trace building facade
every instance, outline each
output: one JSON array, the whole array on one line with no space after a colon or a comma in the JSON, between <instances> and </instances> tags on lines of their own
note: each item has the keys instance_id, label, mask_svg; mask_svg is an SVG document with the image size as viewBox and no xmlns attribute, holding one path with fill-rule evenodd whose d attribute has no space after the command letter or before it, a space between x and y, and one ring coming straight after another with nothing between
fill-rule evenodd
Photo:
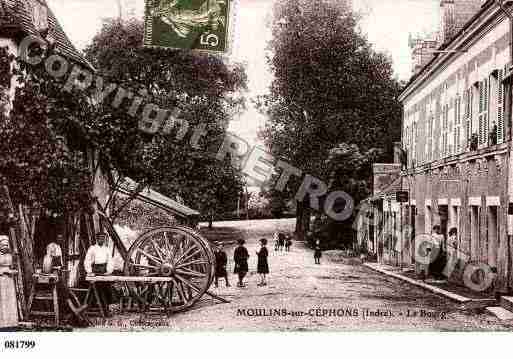
<instances>
[{"instance_id":1,"label":"building facade","mask_svg":"<svg viewBox=\"0 0 513 359\"><path fill-rule=\"evenodd\" d=\"M484 263L496 276L495 287L505 293L513 289L513 252L511 216L513 192L511 129L511 81L510 22L494 1L466 0L442 0L440 32L437 41L437 49L426 55L420 49L433 49L433 40L411 42L414 64L413 75L400 97L404 109L402 125L402 147L406 155L402 163L399 176L401 189L409 194L408 201L394 206L392 201L387 202L396 189L392 188L379 198L375 196L367 200L379 217L374 222L374 247L379 261L401 266L415 264L415 241L423 234L431 235L434 226L439 225L446 239L451 229L457 230L457 256L464 263ZM387 248L388 238L399 232L395 247L388 245L388 251L396 255L379 255L380 248ZM397 231L397 227L406 228L416 235L412 236Z\"/></svg>"}]
</instances>

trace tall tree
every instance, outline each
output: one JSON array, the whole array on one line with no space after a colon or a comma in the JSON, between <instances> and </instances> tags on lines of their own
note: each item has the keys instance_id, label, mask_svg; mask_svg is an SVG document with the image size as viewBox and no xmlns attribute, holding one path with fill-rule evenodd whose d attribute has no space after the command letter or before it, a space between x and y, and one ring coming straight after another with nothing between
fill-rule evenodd
<instances>
[{"instance_id":1,"label":"tall tree","mask_svg":"<svg viewBox=\"0 0 513 359\"><path fill-rule=\"evenodd\" d=\"M176 141L172 135L156 134L151 140L151 146L158 148L160 155L152 156L149 164L153 174L152 182L163 193L173 195L178 194L190 206L198 209L211 220L216 214L235 210L239 193L242 189L242 179L239 173L233 169L229 162L218 162L212 155L219 147L224 138L231 115L243 109L244 105L243 91L246 87L246 72L240 65L227 63L217 56L189 51L177 50L160 50L143 48L143 23L137 20L124 21L115 19L106 21L102 29L86 49L86 55L93 65L99 69L105 79L118 83L127 88L144 93L163 109L171 109L178 107L182 115L192 129L203 126L208 133L201 138L201 148L193 148L189 142L192 131L181 141ZM130 141L118 144L121 149L112 155L123 156L126 146L131 146ZM130 168L127 174L137 178L137 168ZM126 158L124 162L131 163L130 158Z\"/></svg>"},{"instance_id":2,"label":"tall tree","mask_svg":"<svg viewBox=\"0 0 513 359\"><path fill-rule=\"evenodd\" d=\"M103 168L112 169L141 183L152 186L173 197L178 194L191 206L205 213L218 211L226 202L236 208L237 190L242 188L241 178L228 162L219 162L212 155L221 145L231 114L243 105L244 100L238 93L246 84L245 71L239 66L226 64L222 59L211 55L190 52L147 49L142 47L142 23L134 21L129 23L113 20L107 22L102 30L87 49L87 55L102 76L105 86L111 83L134 93L144 94L144 103L154 103L164 109L180 108L183 118L189 122L191 129L182 141L177 141L175 135L160 132L152 136L139 130L140 116L129 115L130 101L118 107L111 105L116 93L109 95L101 105L96 101L97 95L93 85L86 90L74 88L70 91L62 91L70 72L61 78L55 78L49 75L43 63L34 67L20 60L15 67L18 84L12 110L0 123L0 152L0 178L7 184L16 203L37 204L58 215L89 206L91 202L91 170L84 154L92 148L98 151ZM193 129L203 124L206 131L197 148L189 142ZM1 63L16 61L4 51L0 56ZM46 55L57 54L50 47Z\"/></svg>"},{"instance_id":3,"label":"tall tree","mask_svg":"<svg viewBox=\"0 0 513 359\"><path fill-rule=\"evenodd\" d=\"M275 5L272 27L273 37L269 44L270 51L268 62L274 74L274 78L268 94L259 98L257 103L262 111L268 114L269 120L261 135L274 155L285 159L305 172L327 180L331 175L326 163L331 151L339 146L354 144L364 153L378 147L384 154L392 154L393 141L400 138L400 126L401 108L397 98L401 87L394 78L390 60L384 55L376 52L358 29L358 18L349 8L321 0L284 0ZM308 226L310 214L305 208L305 203L298 203L297 232L303 232ZM348 173L344 175L357 178L364 173L359 171L353 174Z\"/></svg>"}]
</instances>

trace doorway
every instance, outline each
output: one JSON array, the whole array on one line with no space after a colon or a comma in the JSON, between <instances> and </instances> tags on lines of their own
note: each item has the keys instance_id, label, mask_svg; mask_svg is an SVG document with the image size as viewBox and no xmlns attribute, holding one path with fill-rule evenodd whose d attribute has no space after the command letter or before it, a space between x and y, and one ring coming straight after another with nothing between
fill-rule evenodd
<instances>
[{"instance_id":1,"label":"doorway","mask_svg":"<svg viewBox=\"0 0 513 359\"><path fill-rule=\"evenodd\" d=\"M448 206L446 205L439 205L438 210L440 221L440 226L441 232L444 236L444 240L441 244L443 250L446 251L446 246L448 235L448 222L449 218L448 213Z\"/></svg>"},{"instance_id":2,"label":"doorway","mask_svg":"<svg viewBox=\"0 0 513 359\"><path fill-rule=\"evenodd\" d=\"M497 268L498 257L499 239L498 207L496 206L488 206L487 223L487 245L488 249L487 253L488 257L488 265L493 268Z\"/></svg>"},{"instance_id":3,"label":"doorway","mask_svg":"<svg viewBox=\"0 0 513 359\"><path fill-rule=\"evenodd\" d=\"M409 224L411 228L410 238L409 239L410 241L409 246L410 244L409 250L410 248L410 258L411 256L410 262L411 264L415 263L415 247L416 225L416 218L417 210L415 205L411 205L410 207L409 214Z\"/></svg>"},{"instance_id":4,"label":"doorway","mask_svg":"<svg viewBox=\"0 0 513 359\"><path fill-rule=\"evenodd\" d=\"M480 213L480 206L470 206L470 254L471 260L479 260L479 243Z\"/></svg>"}]
</instances>

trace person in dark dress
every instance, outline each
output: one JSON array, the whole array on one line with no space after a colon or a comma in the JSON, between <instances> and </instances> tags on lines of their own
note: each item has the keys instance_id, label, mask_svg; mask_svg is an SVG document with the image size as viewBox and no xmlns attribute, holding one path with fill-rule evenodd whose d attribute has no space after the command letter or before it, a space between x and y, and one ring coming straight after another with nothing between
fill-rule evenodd
<instances>
[{"instance_id":1,"label":"person in dark dress","mask_svg":"<svg viewBox=\"0 0 513 359\"><path fill-rule=\"evenodd\" d=\"M227 257L226 253L223 249L223 245L221 243L217 248L216 246L215 254L215 258L216 262L215 267L215 286L217 289L218 285L218 278L224 278L225 280L226 287L230 287L227 270L226 268L227 264Z\"/></svg>"},{"instance_id":2,"label":"person in dark dress","mask_svg":"<svg viewBox=\"0 0 513 359\"><path fill-rule=\"evenodd\" d=\"M243 281L248 271L248 262L249 254L247 250L244 246L245 242L242 238L238 242L239 246L235 249L234 254L234 263L235 261L234 273L238 274L239 280L238 287L246 287Z\"/></svg>"},{"instance_id":3,"label":"person in dark dress","mask_svg":"<svg viewBox=\"0 0 513 359\"><path fill-rule=\"evenodd\" d=\"M292 244L292 239L290 234L289 233L286 237L285 244L285 250L288 252L290 252L290 248Z\"/></svg>"},{"instance_id":4,"label":"person in dark dress","mask_svg":"<svg viewBox=\"0 0 513 359\"><path fill-rule=\"evenodd\" d=\"M322 252L319 244L316 244L314 252L314 256L315 264L320 264L320 259L322 256Z\"/></svg>"},{"instance_id":5,"label":"person in dark dress","mask_svg":"<svg viewBox=\"0 0 513 359\"><path fill-rule=\"evenodd\" d=\"M273 236L274 242L274 250L277 251L279 250L279 237L277 232L275 232Z\"/></svg>"},{"instance_id":6,"label":"person in dark dress","mask_svg":"<svg viewBox=\"0 0 513 359\"><path fill-rule=\"evenodd\" d=\"M258 257L257 268L257 272L260 276L260 282L257 286L265 286L267 285L266 280L266 276L269 272L268 259L268 251L266 247L267 243L267 239L263 238L260 240L261 246L261 250L256 253Z\"/></svg>"},{"instance_id":7,"label":"person in dark dress","mask_svg":"<svg viewBox=\"0 0 513 359\"><path fill-rule=\"evenodd\" d=\"M285 236L284 234L280 232L278 235L278 243L280 251L284 251L283 250L285 243Z\"/></svg>"}]
</instances>

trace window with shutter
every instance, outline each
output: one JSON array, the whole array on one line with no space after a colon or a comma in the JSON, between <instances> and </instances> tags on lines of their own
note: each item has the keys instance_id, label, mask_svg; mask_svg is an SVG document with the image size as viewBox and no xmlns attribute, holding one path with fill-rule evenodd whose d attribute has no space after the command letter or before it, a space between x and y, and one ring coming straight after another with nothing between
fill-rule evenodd
<instances>
[{"instance_id":1,"label":"window with shutter","mask_svg":"<svg viewBox=\"0 0 513 359\"><path fill-rule=\"evenodd\" d=\"M486 146L485 147L489 145L489 117L490 105L489 107L490 99L490 83L489 79L485 79L484 84L484 98L483 121L483 146Z\"/></svg>"},{"instance_id":2,"label":"window with shutter","mask_svg":"<svg viewBox=\"0 0 513 359\"><path fill-rule=\"evenodd\" d=\"M504 73L505 75L504 68L498 71L497 79L498 83L497 90L497 118L496 122L497 130L497 143L500 144L504 142L504 86L503 82L504 78Z\"/></svg>"},{"instance_id":3,"label":"window with shutter","mask_svg":"<svg viewBox=\"0 0 513 359\"><path fill-rule=\"evenodd\" d=\"M482 132L483 128L482 120L483 102L484 95L483 91L483 87L484 87L482 82L480 82L479 85L479 94L478 115L478 127L479 145L481 145L483 141L483 136Z\"/></svg>"},{"instance_id":4,"label":"window with shutter","mask_svg":"<svg viewBox=\"0 0 513 359\"><path fill-rule=\"evenodd\" d=\"M445 120L444 127L444 135L445 139L444 148L444 156L446 156L450 154L449 143L449 130L450 132L449 123L449 105L447 104L445 105L444 116L444 122Z\"/></svg>"},{"instance_id":5,"label":"window with shutter","mask_svg":"<svg viewBox=\"0 0 513 359\"><path fill-rule=\"evenodd\" d=\"M461 103L462 101L461 96L458 96L457 103L457 111L456 122L457 126L456 131L457 135L455 143L455 150L458 154L461 150L461 140L460 136L461 128L461 110L462 108Z\"/></svg>"},{"instance_id":6,"label":"window with shutter","mask_svg":"<svg viewBox=\"0 0 513 359\"><path fill-rule=\"evenodd\" d=\"M465 148L469 146L472 133L472 113L473 93L472 88L471 88L466 91L465 99L466 103L465 108Z\"/></svg>"},{"instance_id":7,"label":"window with shutter","mask_svg":"<svg viewBox=\"0 0 513 359\"><path fill-rule=\"evenodd\" d=\"M480 147L486 147L488 143L488 113L489 93L488 89L489 83L487 78L479 83L479 101L478 128L478 136L479 140L478 142Z\"/></svg>"}]
</instances>

